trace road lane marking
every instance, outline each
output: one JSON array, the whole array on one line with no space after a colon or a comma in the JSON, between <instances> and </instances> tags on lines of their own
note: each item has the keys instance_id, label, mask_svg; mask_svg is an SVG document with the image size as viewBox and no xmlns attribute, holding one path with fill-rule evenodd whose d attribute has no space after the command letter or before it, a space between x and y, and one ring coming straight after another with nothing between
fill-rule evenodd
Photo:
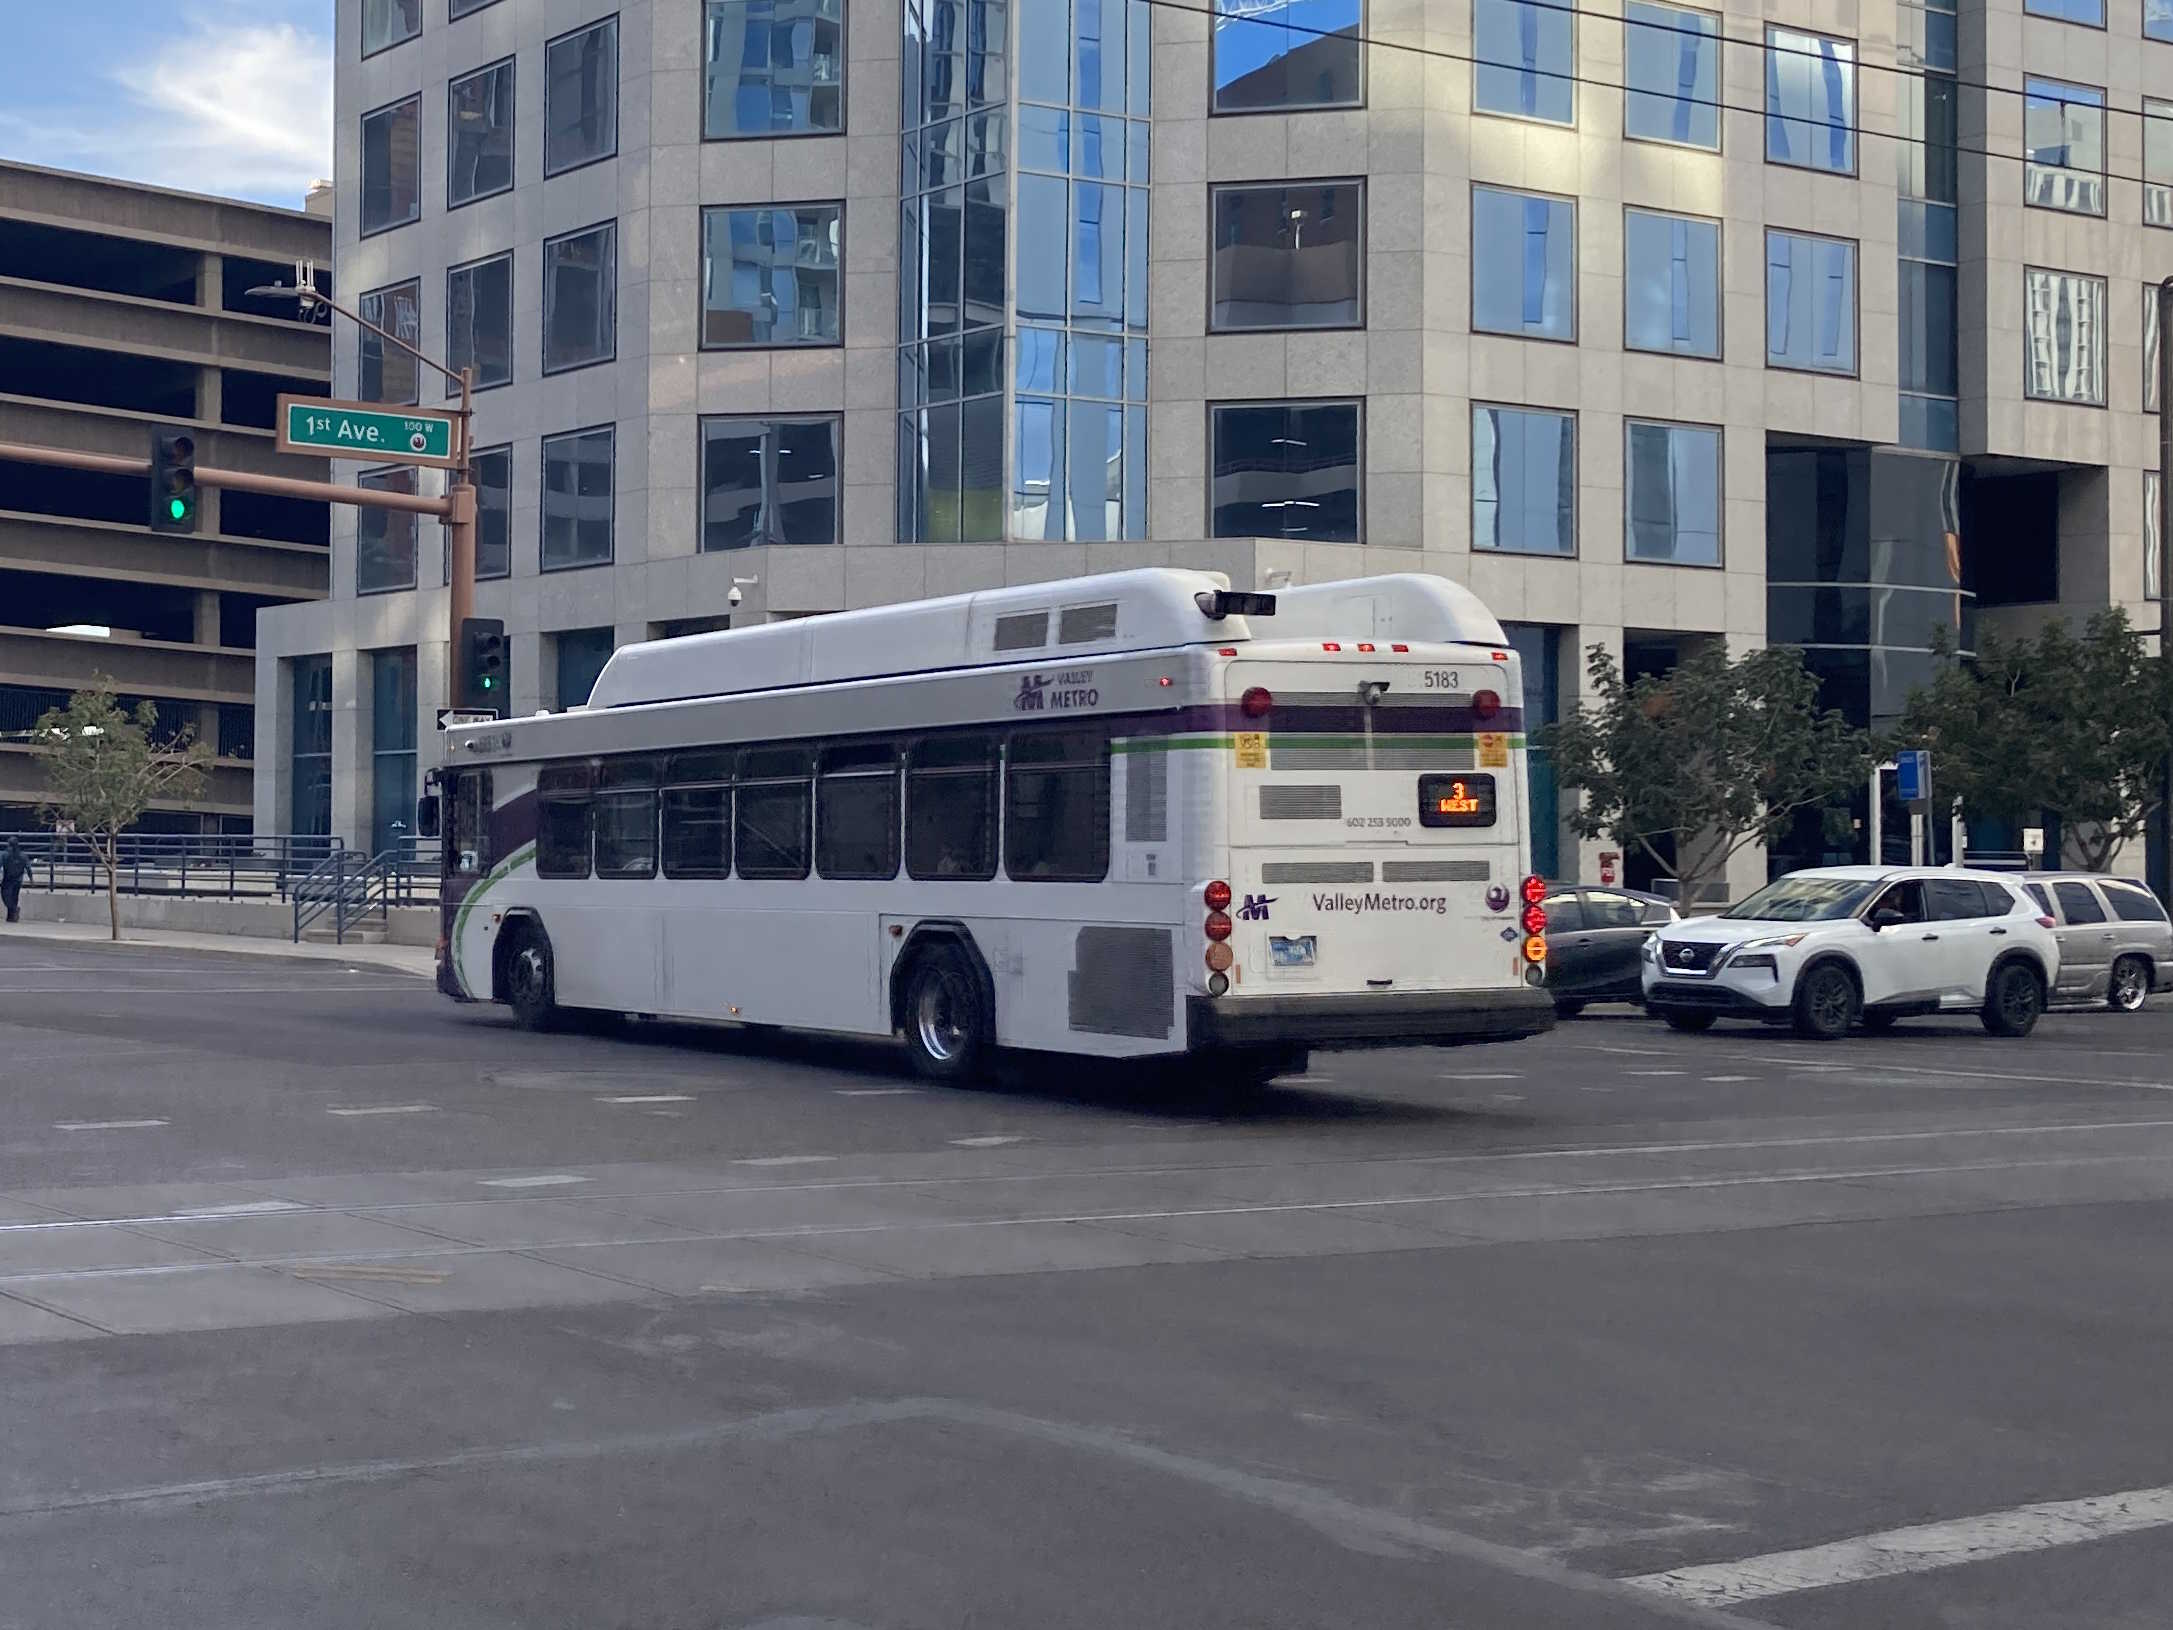
<instances>
[{"instance_id":1,"label":"road lane marking","mask_svg":"<svg viewBox=\"0 0 2173 1630\"><path fill-rule=\"evenodd\" d=\"M636 1105L693 1102L692 1094L649 1094L639 1095L600 1096L597 1101L608 1104L621 1105Z\"/></svg>"},{"instance_id":2,"label":"road lane marking","mask_svg":"<svg viewBox=\"0 0 2173 1630\"><path fill-rule=\"evenodd\" d=\"M1624 1579L1626 1584L1700 1606L1720 1607L1868 1580L1942 1569L2173 1525L2173 1487L2159 1487L2073 1500L2026 1505L1977 1516L1895 1529L1829 1544L1767 1554L1736 1562L1695 1566Z\"/></svg>"},{"instance_id":3,"label":"road lane marking","mask_svg":"<svg viewBox=\"0 0 2173 1630\"><path fill-rule=\"evenodd\" d=\"M2053 1084L2065 1086L2117 1087L2156 1092L2173 1092L2173 1083L2113 1078L2020 1074L1991 1068L1984 1070L1955 1070L1866 1059L1859 1063L1813 1063L1776 1056L1736 1054L1730 1056L1753 1062L1789 1065L1798 1070L1825 1073L1856 1070L1963 1080L1979 1083L1990 1089L2016 1084Z\"/></svg>"},{"instance_id":4,"label":"road lane marking","mask_svg":"<svg viewBox=\"0 0 2173 1630\"><path fill-rule=\"evenodd\" d=\"M335 1116L352 1117L411 1114L433 1112L436 1106L419 1104L330 1108L327 1113Z\"/></svg>"},{"instance_id":5,"label":"road lane marking","mask_svg":"<svg viewBox=\"0 0 2173 1630\"><path fill-rule=\"evenodd\" d=\"M1460 1082L1489 1081L1506 1081L1522 1079L1521 1074L1514 1072L1498 1073L1446 1074L1436 1078L1443 1081Z\"/></svg>"},{"instance_id":6,"label":"road lane marking","mask_svg":"<svg viewBox=\"0 0 2173 1630\"><path fill-rule=\"evenodd\" d=\"M155 1128L168 1126L169 1122L165 1119L145 1118L141 1119L122 1119L102 1121L72 1121L55 1123L55 1129L66 1132Z\"/></svg>"},{"instance_id":7,"label":"road lane marking","mask_svg":"<svg viewBox=\"0 0 2173 1630\"><path fill-rule=\"evenodd\" d=\"M1625 1076L1636 1078L1670 1078L1683 1076L1686 1072L1681 1070L1665 1069L1630 1070L1625 1072Z\"/></svg>"},{"instance_id":8,"label":"road lane marking","mask_svg":"<svg viewBox=\"0 0 2173 1630\"><path fill-rule=\"evenodd\" d=\"M1023 1137L1007 1135L984 1135L949 1140L954 1146L968 1148L989 1148L1019 1143L1025 1141Z\"/></svg>"},{"instance_id":9,"label":"road lane marking","mask_svg":"<svg viewBox=\"0 0 2173 1630\"><path fill-rule=\"evenodd\" d=\"M923 1095L924 1089L909 1087L889 1087L887 1088L835 1089L836 1095L852 1098L899 1096L906 1095Z\"/></svg>"},{"instance_id":10,"label":"road lane marking","mask_svg":"<svg viewBox=\"0 0 2173 1630\"><path fill-rule=\"evenodd\" d=\"M178 1213L179 1217L198 1220L265 1215L307 1209L300 1203L276 1198L258 1201L199 1207L187 1208Z\"/></svg>"},{"instance_id":11,"label":"road lane marking","mask_svg":"<svg viewBox=\"0 0 2173 1630\"><path fill-rule=\"evenodd\" d=\"M1751 1081L1753 1077L1738 1075L1715 1075L1705 1077L1704 1081L1709 1084L1739 1084Z\"/></svg>"},{"instance_id":12,"label":"road lane marking","mask_svg":"<svg viewBox=\"0 0 2173 1630\"><path fill-rule=\"evenodd\" d=\"M590 1177L573 1174L540 1174L536 1175L482 1180L483 1186L499 1188L529 1188L583 1184L593 1181Z\"/></svg>"},{"instance_id":13,"label":"road lane marking","mask_svg":"<svg viewBox=\"0 0 2173 1630\"><path fill-rule=\"evenodd\" d=\"M734 1160L731 1164L754 1167L781 1167L833 1162L836 1157L828 1155L782 1155L766 1157L753 1157Z\"/></svg>"}]
</instances>

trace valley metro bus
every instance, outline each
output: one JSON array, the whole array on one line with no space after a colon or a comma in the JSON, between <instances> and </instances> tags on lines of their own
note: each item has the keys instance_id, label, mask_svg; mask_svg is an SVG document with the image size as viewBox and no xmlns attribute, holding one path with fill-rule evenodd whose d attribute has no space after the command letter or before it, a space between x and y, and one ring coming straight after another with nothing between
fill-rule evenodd
<instances>
[{"instance_id":1,"label":"valley metro bus","mask_svg":"<svg viewBox=\"0 0 2173 1630\"><path fill-rule=\"evenodd\" d=\"M421 820L441 820L445 872L437 983L453 999L502 1002L531 1027L569 1009L903 1038L919 1071L941 1080L973 1074L998 1047L1127 1059L1203 1053L1256 1080L1303 1067L1309 1048L1510 1040L1550 1028L1540 883L1531 873L1520 667L1497 622L1471 593L1437 576L1392 575L1257 594L1231 591L1220 574L1145 568L631 645L609 659L585 708L449 727Z\"/></svg>"}]
</instances>

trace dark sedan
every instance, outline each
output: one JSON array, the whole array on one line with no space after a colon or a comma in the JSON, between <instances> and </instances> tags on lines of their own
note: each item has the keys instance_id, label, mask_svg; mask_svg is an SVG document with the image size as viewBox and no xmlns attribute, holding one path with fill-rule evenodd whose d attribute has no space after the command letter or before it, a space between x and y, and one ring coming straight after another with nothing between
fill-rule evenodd
<instances>
[{"instance_id":1,"label":"dark sedan","mask_svg":"<svg viewBox=\"0 0 2173 1630\"><path fill-rule=\"evenodd\" d=\"M1561 885L1543 900L1547 919L1547 988L1561 1016L1572 1016L1592 1001L1641 1001L1640 947L1656 928L1677 919L1672 903L1662 897L1617 887Z\"/></svg>"}]
</instances>

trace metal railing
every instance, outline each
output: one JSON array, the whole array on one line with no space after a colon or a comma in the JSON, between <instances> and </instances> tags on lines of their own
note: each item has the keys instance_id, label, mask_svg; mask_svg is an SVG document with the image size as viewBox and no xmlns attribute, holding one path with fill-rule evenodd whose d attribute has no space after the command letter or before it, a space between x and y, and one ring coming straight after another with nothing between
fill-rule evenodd
<instances>
[{"instance_id":1,"label":"metal railing","mask_svg":"<svg viewBox=\"0 0 2173 1630\"><path fill-rule=\"evenodd\" d=\"M435 904L438 897L438 846L435 840L407 840L366 860L356 852L339 849L292 885L293 940L299 944L305 932L329 917L334 943L344 944L350 932L373 926L385 929L392 909Z\"/></svg>"},{"instance_id":2,"label":"metal railing","mask_svg":"<svg viewBox=\"0 0 2173 1630\"><path fill-rule=\"evenodd\" d=\"M196 898L286 900L296 882L346 848L338 837L312 834L145 834L121 836L117 846L116 886L122 893ZM31 865L25 887L55 892L104 892L106 873L89 841L78 835L36 834L16 836Z\"/></svg>"}]
</instances>

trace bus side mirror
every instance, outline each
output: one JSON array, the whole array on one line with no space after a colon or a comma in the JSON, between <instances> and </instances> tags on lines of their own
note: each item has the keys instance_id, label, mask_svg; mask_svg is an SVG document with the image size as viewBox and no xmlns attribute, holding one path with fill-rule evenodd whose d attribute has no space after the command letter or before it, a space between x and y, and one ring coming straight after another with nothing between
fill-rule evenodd
<instances>
[{"instance_id":1,"label":"bus side mirror","mask_svg":"<svg viewBox=\"0 0 2173 1630\"><path fill-rule=\"evenodd\" d=\"M417 801L415 830L418 837L428 839L437 838L440 834L439 801L435 796L423 796Z\"/></svg>"}]
</instances>

